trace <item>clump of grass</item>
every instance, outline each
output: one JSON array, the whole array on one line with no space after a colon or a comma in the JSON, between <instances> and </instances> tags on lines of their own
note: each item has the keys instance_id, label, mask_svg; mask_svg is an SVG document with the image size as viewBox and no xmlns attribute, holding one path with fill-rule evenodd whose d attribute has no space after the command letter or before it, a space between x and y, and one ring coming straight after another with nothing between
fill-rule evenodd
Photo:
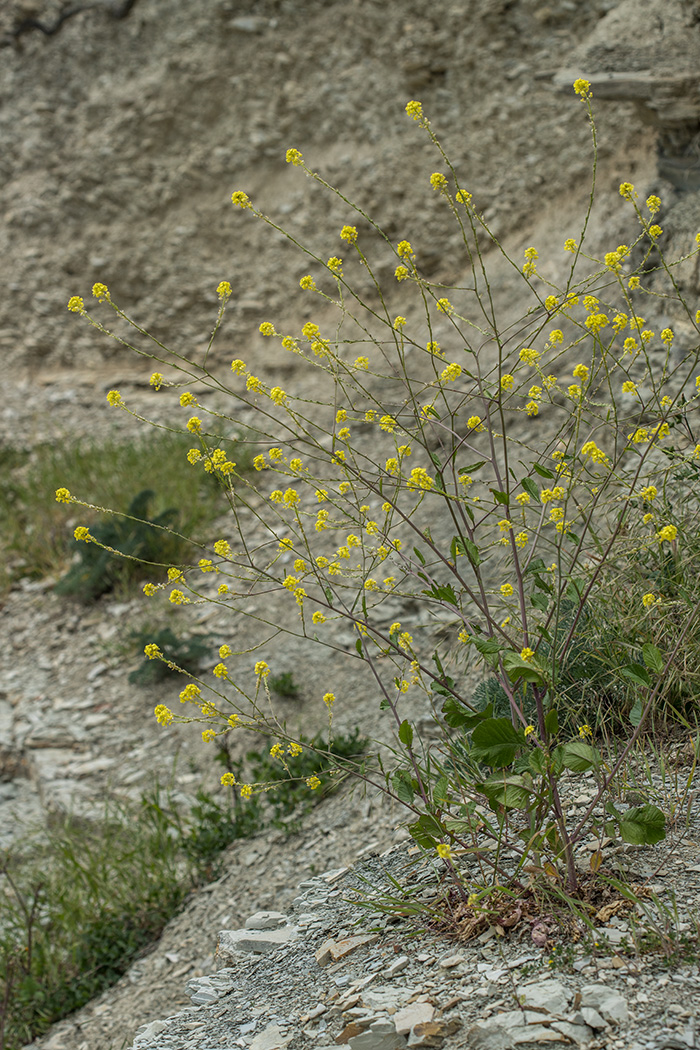
<instances>
[{"instance_id":1,"label":"clump of grass","mask_svg":"<svg viewBox=\"0 0 700 1050\"><path fill-rule=\"evenodd\" d=\"M39 578L58 575L65 570L75 547L71 528L78 524L93 526L100 518L99 511L80 508L80 519L66 521L65 513L54 497L57 478L79 497L99 507L108 506L118 514L127 514L135 496L144 490L144 476L153 495L149 510L151 520L156 520L171 508L180 507L177 531L196 541L222 510L221 490L216 478L202 472L189 471L185 455L191 443L188 435L153 429L149 433L120 441L111 440L98 444L79 442L38 446L30 451L7 449L0 450L0 466L5 479L0 494L0 552L5 566L0 584L6 587L19 577ZM245 469L249 458L246 447L236 447L239 469Z\"/></svg>"},{"instance_id":2,"label":"clump of grass","mask_svg":"<svg viewBox=\"0 0 700 1050\"><path fill-rule=\"evenodd\" d=\"M127 970L133 959L158 937L169 920L178 913L192 889L218 876L224 866L222 851L237 839L249 837L271 824L295 831L303 814L335 785L329 777L320 791L313 791L302 781L288 782L289 775L302 778L310 771L333 768L335 755L360 755L367 744L356 732L336 739L329 749L320 736L308 741L309 753L290 759L288 773L265 749L251 752L238 763L222 752L222 761L241 777L261 770L278 785L277 791L243 801L237 793L216 797L202 790L187 815L177 808L170 793L157 785L136 804L110 802L99 826L67 816L55 821L31 852L0 855L0 1050L17 1050L115 982ZM313 748L324 749L324 755L311 755Z\"/></svg>"}]
</instances>

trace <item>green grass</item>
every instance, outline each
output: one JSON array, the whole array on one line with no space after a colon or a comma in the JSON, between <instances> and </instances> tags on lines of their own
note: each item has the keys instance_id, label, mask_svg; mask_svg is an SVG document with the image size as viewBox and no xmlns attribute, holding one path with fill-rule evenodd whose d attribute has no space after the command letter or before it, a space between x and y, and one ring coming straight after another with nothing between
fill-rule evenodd
<instances>
[{"instance_id":1,"label":"green grass","mask_svg":"<svg viewBox=\"0 0 700 1050\"><path fill-rule=\"evenodd\" d=\"M4 564L0 586L8 587L18 577L40 578L59 575L70 567L71 558L79 548L72 534L76 525L92 526L110 520L95 510L55 503L55 489L66 486L76 498L123 515L146 488L154 492L146 512L151 521L178 507L171 526L180 534L196 541L225 507L217 479L189 466L185 456L192 443L190 436L154 429L142 437L93 445L84 439L71 444L38 446L28 452L6 448L0 451L0 553ZM161 534L163 562L183 560L189 545ZM236 447L236 458L241 470L249 469L251 456L245 446Z\"/></svg>"},{"instance_id":2,"label":"green grass","mask_svg":"<svg viewBox=\"0 0 700 1050\"><path fill-rule=\"evenodd\" d=\"M222 851L237 839L249 837L271 825L295 832L306 812L337 783L322 772L335 766L334 755L362 757L367 742L357 732L335 739L329 754L314 754L313 749L326 750L322 737L312 739L302 755L289 759L289 773L296 778L320 773L323 787L313 791L303 781L284 783L289 774L269 753L269 744L236 762L222 750L221 761L240 781L278 783L278 791L264 791L243 802L237 793L215 797L201 790L189 813L179 811L169 792L157 786L137 804L108 802L102 823L96 824L67 817L55 821L30 850L24 841L23 852L0 855L0 1050L17 1050L115 982L161 933L168 921L181 910L191 890L219 876L224 866Z\"/></svg>"}]
</instances>

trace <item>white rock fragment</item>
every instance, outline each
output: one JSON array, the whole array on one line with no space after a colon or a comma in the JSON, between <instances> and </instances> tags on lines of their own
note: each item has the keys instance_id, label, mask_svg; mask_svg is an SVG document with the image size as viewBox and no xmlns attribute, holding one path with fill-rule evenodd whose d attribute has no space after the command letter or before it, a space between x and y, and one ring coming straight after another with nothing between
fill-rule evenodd
<instances>
[{"instance_id":1,"label":"white rock fragment","mask_svg":"<svg viewBox=\"0 0 700 1050\"><path fill-rule=\"evenodd\" d=\"M517 994L522 1005L544 1009L551 1013L558 1014L565 1013L573 994L558 980L546 980L535 984L518 986Z\"/></svg>"},{"instance_id":2,"label":"white rock fragment","mask_svg":"<svg viewBox=\"0 0 700 1050\"><path fill-rule=\"evenodd\" d=\"M245 922L245 928L259 931L276 929L287 924L287 916L280 912L274 911L259 911L250 916Z\"/></svg>"},{"instance_id":3,"label":"white rock fragment","mask_svg":"<svg viewBox=\"0 0 700 1050\"><path fill-rule=\"evenodd\" d=\"M585 1007L591 1007L598 1012L605 1021L616 1025L629 1019L628 1009L625 1001L619 993L601 984L585 985L581 990L581 1013Z\"/></svg>"},{"instance_id":4,"label":"white rock fragment","mask_svg":"<svg viewBox=\"0 0 700 1050\"><path fill-rule=\"evenodd\" d=\"M285 926L280 928L261 931L251 930L224 930L219 932L217 942L216 956L220 966L235 965L235 953L240 952L259 954L265 954L298 938L298 932L295 926Z\"/></svg>"}]
</instances>

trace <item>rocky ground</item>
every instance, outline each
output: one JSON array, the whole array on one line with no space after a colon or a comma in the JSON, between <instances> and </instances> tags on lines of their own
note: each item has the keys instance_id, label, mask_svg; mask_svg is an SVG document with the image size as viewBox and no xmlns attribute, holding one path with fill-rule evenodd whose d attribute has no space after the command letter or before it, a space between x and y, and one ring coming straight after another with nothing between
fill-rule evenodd
<instances>
[{"instance_id":1,"label":"rocky ground","mask_svg":"<svg viewBox=\"0 0 700 1050\"><path fill-rule=\"evenodd\" d=\"M624 178L663 198L664 241L672 255L687 251L700 224L698 161L700 6L690 0L462 0L453 3L303 0L136 0L124 18L111 17L124 5L88 4L49 35L30 23L53 27L69 7L60 0L16 1L0 10L0 184L4 223L0 229L0 342L4 363L0 439L5 447L31 447L42 441L83 441L133 433L132 417L106 409L104 394L117 386L137 412L167 422L174 409L147 386L154 365L101 336L64 309L68 298L103 280L138 322L178 352L201 353L216 312L216 285L228 278L235 290L215 352L215 367L244 355L266 381L281 376L292 393L308 382L257 330L261 319L297 329L312 313L297 284L308 264L268 228L230 207L230 191L244 188L269 215L322 254L338 251L337 231L354 213L283 161L288 146L299 148L316 171L377 218L392 240L409 236L429 277L454 285L465 274L458 241L426 179L437 166L432 149L402 109L417 97L491 227L514 256L537 243L543 272L557 278L564 238L577 235L590 189L590 131L569 83L582 72L593 80L599 137L598 200L589 228L591 252L598 254L630 238L617 187ZM206 1047L197 1025L236 1001L240 1012L205 1032L212 1045L273 1047L290 1035L290 1047L321 1046L347 1021L363 1026L366 1007L381 1026L412 998L436 1011L429 1021L462 1021L444 1045L509 1046L509 1035L464 1044L468 1030L514 1003L509 990L527 980L517 956L533 954L530 940L504 951L479 942L458 949L462 962L441 967L454 947L389 931L333 970L315 961L321 937L342 940L363 914L324 896L330 885L345 894L351 882L316 883L320 923L300 919L318 906L295 900L299 881L385 851L402 839L399 813L357 793L339 795L314 814L300 838L261 838L229 852L225 878L196 896L154 949L114 988L36 1043L47 1050L115 1050L131 1041L138 1027L187 1007L186 981L213 972L217 930L238 928L260 908L283 911L305 938L268 958L278 974L240 964L241 979L227 999L141 1038L142 1046ZM187 727L159 728L151 715L155 704L172 702L172 686L140 691L126 682L136 662L123 654L124 628L147 617L143 599L103 600L87 612L56 597L47 582L19 581L0 609L0 832L3 844L52 807L72 807L90 815L105 792L136 797L156 773L167 777L177 754L176 788L186 796L215 780L209 751ZM664 973L625 961L616 969L590 959L544 1009L567 1025L586 1026L583 1009L603 1009L600 998L575 998L585 985L608 983L624 996L630 1021L592 1031L603 1046L693 1046L694 970L670 971L663 991ZM329 656L288 639L279 641L280 670L292 670L301 687L302 703L282 705L281 715L307 732L321 726ZM341 729L357 724L381 738L381 714L355 660L332 666ZM665 864L689 915L697 893L694 826ZM223 644L232 634L253 645L256 624L204 609L192 620ZM508 265L491 252L494 291L506 315L519 318L526 303ZM372 985L352 990L362 971L397 990L370 1001ZM429 635L417 609L400 608L402 622ZM697 271L690 265L682 273L682 290L697 299ZM375 1041L350 1046L391 1047L392 1032L377 1028ZM243 1008L263 981L271 996ZM385 951L409 963L390 974ZM652 323L669 320L653 303L646 313ZM390 276L391 259L379 257L378 272ZM339 646L351 652L354 639L338 637ZM266 609L280 623L286 611Z\"/></svg>"}]
</instances>

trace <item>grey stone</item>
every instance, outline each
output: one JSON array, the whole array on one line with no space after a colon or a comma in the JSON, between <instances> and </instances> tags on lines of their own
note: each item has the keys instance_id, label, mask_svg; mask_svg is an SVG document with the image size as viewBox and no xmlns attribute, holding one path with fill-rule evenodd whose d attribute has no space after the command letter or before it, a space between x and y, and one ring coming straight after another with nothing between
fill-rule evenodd
<instances>
[{"instance_id":1,"label":"grey stone","mask_svg":"<svg viewBox=\"0 0 700 1050\"><path fill-rule=\"evenodd\" d=\"M285 925L287 921L287 916L280 912L274 911L259 911L250 916L245 922L245 929L261 931L275 929Z\"/></svg>"},{"instance_id":2,"label":"grey stone","mask_svg":"<svg viewBox=\"0 0 700 1050\"><path fill-rule=\"evenodd\" d=\"M595 1033L592 1028L584 1024L578 1024L567 1021L556 1021L552 1023L551 1027L566 1036L573 1041L581 1045L585 1045L591 1041L595 1037Z\"/></svg>"},{"instance_id":3,"label":"grey stone","mask_svg":"<svg viewBox=\"0 0 700 1050\"><path fill-rule=\"evenodd\" d=\"M599 1013L604 1020L616 1025L627 1021L629 1016L626 1002L620 994L605 985L597 984L584 986L581 990L581 1001L582 1013L584 1007L591 1007Z\"/></svg>"},{"instance_id":4,"label":"grey stone","mask_svg":"<svg viewBox=\"0 0 700 1050\"><path fill-rule=\"evenodd\" d=\"M348 1044L351 1050L399 1050L407 1046L405 1038L398 1034L392 1020L382 1019L374 1022L370 1025L369 1029L349 1039Z\"/></svg>"},{"instance_id":5,"label":"grey stone","mask_svg":"<svg viewBox=\"0 0 700 1050\"><path fill-rule=\"evenodd\" d=\"M163 1032L168 1026L166 1021L160 1020L155 1020L147 1024L141 1025L137 1030L135 1034L133 1045L134 1050L138 1050L139 1047L147 1045L152 1040Z\"/></svg>"},{"instance_id":6,"label":"grey stone","mask_svg":"<svg viewBox=\"0 0 700 1050\"><path fill-rule=\"evenodd\" d=\"M517 994L522 1005L546 1009L549 1013L561 1014L565 1012L573 994L558 980L546 980L535 984L518 986Z\"/></svg>"},{"instance_id":7,"label":"grey stone","mask_svg":"<svg viewBox=\"0 0 700 1050\"><path fill-rule=\"evenodd\" d=\"M259 954L265 954L293 941L298 938L298 932L295 926L285 926L281 928L263 931L247 930L224 930L219 932L217 943L216 955L221 967L235 964L235 954L241 952Z\"/></svg>"}]
</instances>

